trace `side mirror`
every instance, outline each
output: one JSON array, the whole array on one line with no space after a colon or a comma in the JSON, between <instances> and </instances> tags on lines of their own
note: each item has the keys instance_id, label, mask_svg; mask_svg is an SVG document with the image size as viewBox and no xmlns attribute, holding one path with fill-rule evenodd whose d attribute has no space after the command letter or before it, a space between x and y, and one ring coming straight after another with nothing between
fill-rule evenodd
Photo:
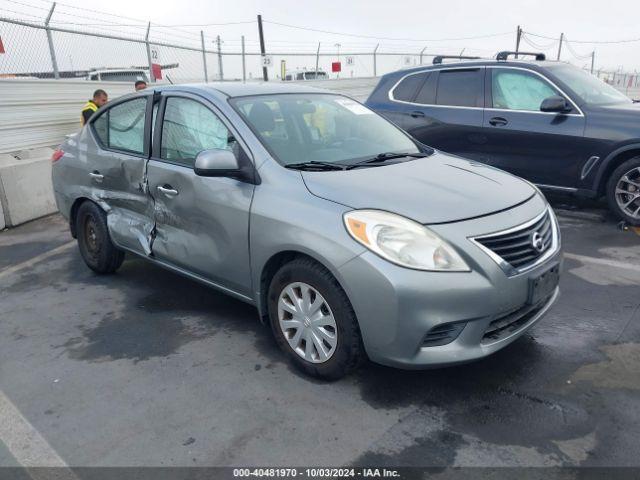
<instances>
[{"instance_id":1,"label":"side mirror","mask_svg":"<svg viewBox=\"0 0 640 480\"><path fill-rule=\"evenodd\" d=\"M571 106L565 98L561 96L557 95L553 95L543 100L540 107L540 111L544 112L561 113L567 113L571 111Z\"/></svg>"},{"instance_id":2,"label":"side mirror","mask_svg":"<svg viewBox=\"0 0 640 480\"><path fill-rule=\"evenodd\" d=\"M195 159L194 170L197 175L205 177L236 177L240 171L240 166L238 160L231 151L223 149L213 149L200 152Z\"/></svg>"}]
</instances>

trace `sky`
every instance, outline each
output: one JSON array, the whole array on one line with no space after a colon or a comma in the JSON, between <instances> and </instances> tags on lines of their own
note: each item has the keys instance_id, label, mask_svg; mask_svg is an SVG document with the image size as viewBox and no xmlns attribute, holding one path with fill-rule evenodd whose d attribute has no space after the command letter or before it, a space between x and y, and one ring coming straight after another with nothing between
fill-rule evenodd
<instances>
[{"instance_id":1,"label":"sky","mask_svg":"<svg viewBox=\"0 0 640 480\"><path fill-rule=\"evenodd\" d=\"M119 32L126 35L144 36L144 20L159 25L181 25L174 28L152 27L152 37L160 41L199 45L200 30L204 31L207 48L215 49L215 37L220 34L223 52L240 52L240 36L245 35L247 51L257 52L258 48L257 13L264 18L264 35L268 53L309 52L309 57L287 57L288 68L312 68L318 41L322 52L332 54L322 58L322 66L330 68L330 62L351 52L372 51L378 43L378 52L414 53L411 59L398 56L379 59L378 70L392 70L418 62L418 53L424 48L424 55L461 53L484 56L494 55L499 50L514 49L517 25L526 32L520 50L543 51L553 58L557 55L559 35L563 32L569 43L562 46L561 58L581 67L591 66L591 52L595 51L595 69L634 71L640 69L640 41L624 43L581 43L640 39L640 2L630 0L605 2L601 0L563 1L528 1L396 0L392 1L334 0L311 1L281 0L260 1L254 0L182 0L178 1L124 0L63 0L56 8L54 23L69 28L81 28L110 33ZM0 16L36 21L46 15L50 4L49 0L0 0ZM83 56L89 56L75 45L67 45L61 63L83 69ZM356 57L356 75L372 74L372 57ZM3 31L0 22L0 35L17 45L21 31ZM228 58L227 75L238 76L239 59ZM161 52L162 62L178 61L175 53ZM197 68L195 58L180 58L181 65L193 64L193 69ZM288 27L276 23L340 33L334 34ZM250 70L259 72L259 57L251 61ZM217 70L217 58L213 56L208 60L213 70ZM136 21L99 13L103 12L141 20ZM103 64L113 64L113 60L105 54ZM66 39L69 44L76 40Z\"/></svg>"}]
</instances>

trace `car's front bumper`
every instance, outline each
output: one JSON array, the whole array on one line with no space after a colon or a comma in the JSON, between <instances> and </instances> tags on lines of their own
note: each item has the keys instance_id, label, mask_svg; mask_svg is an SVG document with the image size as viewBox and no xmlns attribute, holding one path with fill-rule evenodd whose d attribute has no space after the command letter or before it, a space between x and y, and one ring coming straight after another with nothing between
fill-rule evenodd
<instances>
[{"instance_id":1,"label":"car's front bumper","mask_svg":"<svg viewBox=\"0 0 640 480\"><path fill-rule=\"evenodd\" d=\"M546 206L544 200L537 196L524 204L507 211L477 219L429 227L455 246L471 267L471 272L430 272L406 269L392 264L368 251L348 262L339 269L341 283L347 292L358 319L366 351L371 360L383 364L405 368L420 368L466 362L486 356L511 343L542 318L557 298L559 292L557 288L546 298L534 306L527 305L531 278L535 278L562 262L560 247L546 260L527 272L508 277L497 263L471 241L470 237L509 228L526 222L538 215ZM435 326L444 328L445 324L459 324L464 326L455 339L446 344L433 346L424 341ZM498 335L486 336L491 322L504 318L512 319L513 323Z\"/></svg>"}]
</instances>

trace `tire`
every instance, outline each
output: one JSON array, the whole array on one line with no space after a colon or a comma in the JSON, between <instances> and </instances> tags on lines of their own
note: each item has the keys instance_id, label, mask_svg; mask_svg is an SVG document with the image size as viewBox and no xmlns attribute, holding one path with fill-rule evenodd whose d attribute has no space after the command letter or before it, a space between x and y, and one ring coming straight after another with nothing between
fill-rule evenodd
<instances>
[{"instance_id":1,"label":"tire","mask_svg":"<svg viewBox=\"0 0 640 480\"><path fill-rule=\"evenodd\" d=\"M607 199L610 209L621 219L633 226L640 226L640 157L634 157L620 165L610 176L607 183L606 191ZM619 186L630 193L616 193ZM620 203L625 203L630 200L631 204L625 209ZM626 177L631 182L626 182L622 179Z\"/></svg>"},{"instance_id":2,"label":"tire","mask_svg":"<svg viewBox=\"0 0 640 480\"><path fill-rule=\"evenodd\" d=\"M113 273L122 265L125 255L123 251L116 248L111 241L106 220L106 215L100 207L91 201L85 201L79 208L77 213L76 222L77 239L81 255L89 268L95 272L101 274L109 274Z\"/></svg>"},{"instance_id":3,"label":"tire","mask_svg":"<svg viewBox=\"0 0 640 480\"><path fill-rule=\"evenodd\" d=\"M309 375L326 380L336 380L355 370L364 358L364 351L356 317L347 296L336 280L326 268L308 258L298 258L282 266L273 277L268 290L268 308L271 327L277 343L296 367ZM292 304L291 295L302 298L308 286L312 292L308 303L319 310L312 314L313 308L306 310L308 317L303 313L302 304L296 304L298 313L294 316L289 309L280 307L280 301L283 295L285 303ZM286 330L281 325L281 319L294 322L305 317L309 325L298 322L302 330L298 351L293 348L291 342L295 343L298 330L293 328ZM325 359L321 358L320 349L328 351L329 355ZM326 339L333 334L334 338L332 348ZM312 351L310 357L304 357L302 352ZM313 340L307 346L306 338ZM322 347L317 347L319 339ZM325 302L318 306L317 302ZM334 322L331 327L331 317Z\"/></svg>"}]
</instances>

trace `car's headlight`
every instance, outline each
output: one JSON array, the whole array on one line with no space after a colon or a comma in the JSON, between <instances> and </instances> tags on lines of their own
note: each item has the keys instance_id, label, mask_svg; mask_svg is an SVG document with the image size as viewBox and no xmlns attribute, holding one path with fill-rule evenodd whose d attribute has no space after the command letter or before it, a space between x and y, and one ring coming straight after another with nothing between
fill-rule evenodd
<instances>
[{"instance_id":1,"label":"car's headlight","mask_svg":"<svg viewBox=\"0 0 640 480\"><path fill-rule=\"evenodd\" d=\"M356 210L344 214L344 222L347 230L354 239L375 253L389 261L401 266L413 269L435 271L453 271L458 272L470 270L467 264L449 244L432 231L418 223L396 214L377 210Z\"/></svg>"}]
</instances>

